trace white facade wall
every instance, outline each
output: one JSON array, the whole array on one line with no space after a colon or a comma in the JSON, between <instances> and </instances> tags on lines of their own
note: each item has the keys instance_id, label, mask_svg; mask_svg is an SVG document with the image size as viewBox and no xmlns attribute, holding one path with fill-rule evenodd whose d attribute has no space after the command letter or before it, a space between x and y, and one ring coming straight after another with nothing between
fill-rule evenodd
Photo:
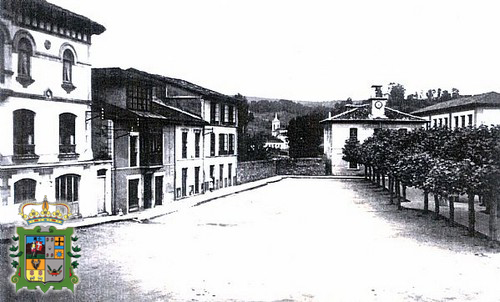
<instances>
[{"instance_id":1,"label":"white facade wall","mask_svg":"<svg viewBox=\"0 0 500 302\"><path fill-rule=\"evenodd\" d=\"M4 81L0 86L7 97L0 101L0 130L2 134L0 142L0 204L3 208L0 212L0 223L16 222L19 218L18 212L19 204L14 204L14 184L21 179L31 179L36 182L35 199L40 203L46 195L50 203L55 201L55 185L57 177L68 174L79 175L78 202L69 204L75 216L94 216L103 210L111 212L111 163L106 161L94 162L92 153L90 121L86 121L90 116L91 83L90 44L70 38L82 38L82 34L71 30L67 32L70 37L63 37L15 25L10 20L0 19L1 27L7 29L6 42L13 41L4 45L4 58L5 70L12 71L5 74ZM34 134L35 154L39 156L38 160L14 161L13 133L14 129L13 112L19 109L26 109L34 112ZM62 159L59 158L59 116L63 113L75 114L75 151L80 156ZM30 75L34 82L25 87L15 79L18 75L18 59L17 44L22 36L31 42L32 55L30 62ZM68 93L63 87L63 54L64 50L70 50L75 58L72 67L72 83L75 88ZM35 26L43 26L43 21L37 20L31 23ZM102 168L101 175L96 175ZM64 35L68 29L63 29ZM90 37L84 37L88 41Z\"/></svg>"},{"instance_id":2,"label":"white facade wall","mask_svg":"<svg viewBox=\"0 0 500 302\"><path fill-rule=\"evenodd\" d=\"M500 108L483 108L479 107L479 108L467 110L450 110L450 112L437 114L428 114L422 117L431 122L428 126L432 127L436 124L438 126L440 125L439 121L442 120L444 125L444 120L448 118L448 125L451 129L455 129L458 121L458 127L460 128L465 126L466 127L470 125L476 126L483 125L496 125L500 124ZM472 117L472 123L470 124L468 120Z\"/></svg>"},{"instance_id":3,"label":"white facade wall","mask_svg":"<svg viewBox=\"0 0 500 302\"><path fill-rule=\"evenodd\" d=\"M397 123L387 123L383 124L373 123L369 123L365 124L361 123L328 123L324 125L324 153L331 162L332 174L335 175L353 175L361 173L362 166L358 164L357 168L349 168L349 162L342 160L343 154L342 149L345 145L346 140L350 139L350 128L357 128L357 140L361 143L369 137L373 135L374 129L378 128L387 129L405 129L409 131L423 126L421 124Z\"/></svg>"},{"instance_id":4,"label":"white facade wall","mask_svg":"<svg viewBox=\"0 0 500 302\"><path fill-rule=\"evenodd\" d=\"M212 184L208 184L209 188L215 189L229 186L229 184L233 185L235 184L237 163L237 131L236 127L226 127L209 125L205 127L205 137L204 135L205 145L204 151L205 157L204 169L205 177L205 182L210 182L210 166L214 165L214 174L215 182ZM229 137L229 133L234 135L234 154L220 154L219 149L219 134L223 134ZM215 156L211 156L210 134L212 131L215 135ZM231 182L229 179L229 164L231 164ZM221 177L220 170L220 165L223 165L223 172ZM219 183L221 178L223 183Z\"/></svg>"},{"instance_id":5,"label":"white facade wall","mask_svg":"<svg viewBox=\"0 0 500 302\"><path fill-rule=\"evenodd\" d=\"M202 189L201 186L203 182L203 152L204 148L203 133L203 127L195 126L176 126L175 133L175 156L176 160L175 167L175 198L183 198L182 193L182 170L187 167L187 177L186 182L187 186L186 191L186 197L202 193ZM182 133L187 132L187 158L182 158ZM199 157L195 157L195 134L196 132L200 133L200 142ZM198 193L195 192L195 168L199 166L199 184Z\"/></svg>"}]
</instances>

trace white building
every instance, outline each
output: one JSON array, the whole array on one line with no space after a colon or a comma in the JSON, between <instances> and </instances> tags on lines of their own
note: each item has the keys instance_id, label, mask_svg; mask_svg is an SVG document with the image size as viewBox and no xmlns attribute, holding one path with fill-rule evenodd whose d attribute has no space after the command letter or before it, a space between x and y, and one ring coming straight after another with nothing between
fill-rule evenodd
<instances>
[{"instance_id":1,"label":"white building","mask_svg":"<svg viewBox=\"0 0 500 302\"><path fill-rule=\"evenodd\" d=\"M271 132L272 136L270 139L266 140L264 147L269 148L276 149L287 152L289 149L289 142L287 134L287 129L285 129L281 127L281 123L278 117L277 113L275 113L275 116L272 122L272 127Z\"/></svg>"},{"instance_id":2,"label":"white building","mask_svg":"<svg viewBox=\"0 0 500 302\"><path fill-rule=\"evenodd\" d=\"M356 139L361 143L379 129L401 129L405 131L417 128L424 127L426 123L425 119L393 109L386 107L387 98L383 97L380 90L381 86L373 86L376 90L375 97L370 98L370 103L362 105L348 105L351 109L344 112L321 121L324 127L324 153L330 163L332 175L355 175L360 174L362 170L362 166L354 162L347 162L342 159L343 156L342 149L348 139Z\"/></svg>"},{"instance_id":3,"label":"white building","mask_svg":"<svg viewBox=\"0 0 500 302\"><path fill-rule=\"evenodd\" d=\"M470 126L488 125L496 125L500 124L500 94L496 92L487 93L455 99L440 103L417 110L411 113L429 121L429 127L448 127L451 129Z\"/></svg>"},{"instance_id":4,"label":"white building","mask_svg":"<svg viewBox=\"0 0 500 302\"><path fill-rule=\"evenodd\" d=\"M2 207L0 221L5 222L17 217L19 203L35 200L41 202L46 194L49 201L64 200L71 204L73 215L92 216L108 211L110 204L110 161L94 161L91 145L90 117L91 73L90 47L92 35L101 34L106 30L103 26L86 18L44 1L27 0L23 1L3 0L0 4L0 124L0 188Z\"/></svg>"}]
</instances>

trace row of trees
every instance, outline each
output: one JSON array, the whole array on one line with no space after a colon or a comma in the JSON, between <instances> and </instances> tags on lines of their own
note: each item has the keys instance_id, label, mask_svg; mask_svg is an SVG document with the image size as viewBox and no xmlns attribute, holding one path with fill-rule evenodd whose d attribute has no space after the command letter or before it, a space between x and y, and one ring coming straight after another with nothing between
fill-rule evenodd
<instances>
[{"instance_id":1,"label":"row of trees","mask_svg":"<svg viewBox=\"0 0 500 302\"><path fill-rule=\"evenodd\" d=\"M394 109L406 112L411 112L421 108L429 106L438 103L461 97L458 88L452 88L451 93L447 90L442 90L441 88L435 89L429 89L424 93L420 94L416 92L415 93L406 95L406 89L402 84L396 83L390 83L389 86L388 106Z\"/></svg>"},{"instance_id":2,"label":"row of trees","mask_svg":"<svg viewBox=\"0 0 500 302\"><path fill-rule=\"evenodd\" d=\"M481 126L450 130L446 128L435 128L428 130L420 129L409 132L398 130L380 130L361 144L356 140L347 140L343 150L344 160L357 162L365 165L365 176L385 187L387 177L390 196L390 202L393 203L395 194L398 209L401 209L401 200L406 198L406 187L414 187L420 189L424 192L424 212L429 210L429 194L433 194L436 218L439 217L440 200L445 198L448 202L450 213L450 223L454 224L454 204L460 195L464 194L468 196L469 232L473 236L475 232L475 219L474 200L477 195L486 206L486 211L490 213L490 238L497 239L496 221L498 204L497 200L500 192L500 126L489 127Z\"/></svg>"}]
</instances>

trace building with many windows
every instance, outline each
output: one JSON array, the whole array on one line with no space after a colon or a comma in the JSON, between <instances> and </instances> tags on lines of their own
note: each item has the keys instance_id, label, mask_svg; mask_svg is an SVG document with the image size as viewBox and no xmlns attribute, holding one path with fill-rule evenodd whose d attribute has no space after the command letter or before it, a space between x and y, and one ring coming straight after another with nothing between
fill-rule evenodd
<instances>
[{"instance_id":1,"label":"building with many windows","mask_svg":"<svg viewBox=\"0 0 500 302\"><path fill-rule=\"evenodd\" d=\"M213 91L180 79L162 77L166 84L166 103L173 107L176 107L201 117L206 123L200 136L203 155L202 156L203 162L202 169L202 173L199 177L202 183L201 192L211 191L231 186L236 184L237 152L237 138L238 108L239 102L236 98ZM187 168L186 172L189 179L191 173L195 173L193 177L196 181L198 173L195 167Z\"/></svg>"},{"instance_id":2,"label":"building with many windows","mask_svg":"<svg viewBox=\"0 0 500 302\"><path fill-rule=\"evenodd\" d=\"M342 159L343 156L342 149L348 139L357 140L361 143L379 129L398 129L405 131L426 126L427 121L425 119L390 108L386 107L387 99L381 94L381 86L374 85L375 91L375 96L370 99L370 104L356 105L347 105L350 109L340 114L328 118L322 121L324 129L324 153L329 163L332 175L356 175L361 173L362 167L358 163L352 162L347 162Z\"/></svg>"},{"instance_id":3,"label":"building with many windows","mask_svg":"<svg viewBox=\"0 0 500 302\"><path fill-rule=\"evenodd\" d=\"M463 97L432 105L415 111L411 114L427 119L429 127L448 127L452 129L471 126L488 125L496 125L500 124L500 94L496 92L491 92L472 96Z\"/></svg>"},{"instance_id":4,"label":"building with many windows","mask_svg":"<svg viewBox=\"0 0 500 302\"><path fill-rule=\"evenodd\" d=\"M93 94L93 133L93 148L97 155L113 159L113 182L114 192L113 213L125 213L154 207L171 202L175 199L195 194L200 192L203 142L201 138L205 121L199 116L166 104L166 85L162 78L133 69L123 70L119 68L92 69Z\"/></svg>"},{"instance_id":5,"label":"building with many windows","mask_svg":"<svg viewBox=\"0 0 500 302\"><path fill-rule=\"evenodd\" d=\"M103 26L83 16L78 15L42 0L2 0L0 4L0 129L2 136L0 143L0 199L3 207L1 221L17 216L19 203L27 201L42 201L46 195L49 201L62 200L69 203L75 216L93 216L110 209L110 161L95 161L91 146L90 118L91 64L89 56L92 36L101 34L106 30Z\"/></svg>"}]
</instances>

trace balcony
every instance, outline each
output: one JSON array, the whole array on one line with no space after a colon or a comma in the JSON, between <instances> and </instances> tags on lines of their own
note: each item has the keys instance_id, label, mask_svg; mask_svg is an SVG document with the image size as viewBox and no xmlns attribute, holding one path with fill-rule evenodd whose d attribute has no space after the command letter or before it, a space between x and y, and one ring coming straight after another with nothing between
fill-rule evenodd
<instances>
[{"instance_id":1,"label":"balcony","mask_svg":"<svg viewBox=\"0 0 500 302\"><path fill-rule=\"evenodd\" d=\"M35 145L33 144L14 144L14 153L13 160L18 161L35 162L38 160L39 156L35 154Z\"/></svg>"},{"instance_id":2,"label":"balcony","mask_svg":"<svg viewBox=\"0 0 500 302\"><path fill-rule=\"evenodd\" d=\"M59 147L59 159L64 160L68 160L77 159L79 155L79 154L76 153L76 145L74 144L63 144L65 145L60 144Z\"/></svg>"}]
</instances>

